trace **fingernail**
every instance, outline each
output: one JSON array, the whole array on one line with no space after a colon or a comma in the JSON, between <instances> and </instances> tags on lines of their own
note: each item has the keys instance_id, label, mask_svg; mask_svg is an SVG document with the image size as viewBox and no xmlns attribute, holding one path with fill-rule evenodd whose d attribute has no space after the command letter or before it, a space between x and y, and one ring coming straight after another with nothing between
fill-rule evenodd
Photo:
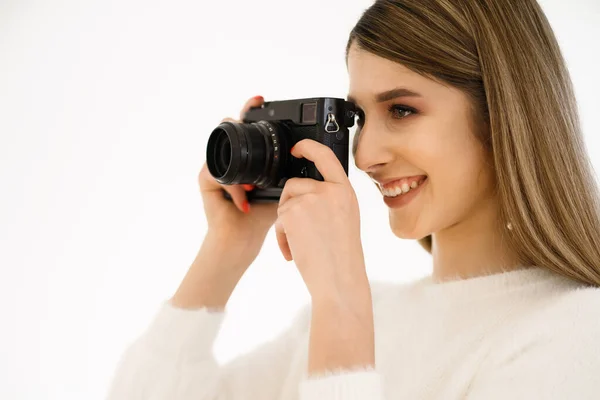
<instances>
[{"instance_id":1,"label":"fingernail","mask_svg":"<svg viewBox=\"0 0 600 400\"><path fill-rule=\"evenodd\" d=\"M262 101L264 100L263 96L259 96L261 95L253 97L254 100L258 100Z\"/></svg>"},{"instance_id":2,"label":"fingernail","mask_svg":"<svg viewBox=\"0 0 600 400\"><path fill-rule=\"evenodd\" d=\"M247 191L249 191L253 190L254 186L250 184L242 184L243 188Z\"/></svg>"},{"instance_id":3,"label":"fingernail","mask_svg":"<svg viewBox=\"0 0 600 400\"><path fill-rule=\"evenodd\" d=\"M290 151L290 153L293 152L295 146L293 146Z\"/></svg>"},{"instance_id":4,"label":"fingernail","mask_svg":"<svg viewBox=\"0 0 600 400\"><path fill-rule=\"evenodd\" d=\"M246 200L245 199L242 206L245 213L248 213L250 208L249 204L250 203Z\"/></svg>"}]
</instances>

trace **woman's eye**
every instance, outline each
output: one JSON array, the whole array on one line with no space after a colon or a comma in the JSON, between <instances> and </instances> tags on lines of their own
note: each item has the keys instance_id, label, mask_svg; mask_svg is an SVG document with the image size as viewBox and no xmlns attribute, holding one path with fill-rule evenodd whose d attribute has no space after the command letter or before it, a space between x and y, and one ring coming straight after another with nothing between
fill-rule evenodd
<instances>
[{"instance_id":1,"label":"woman's eye","mask_svg":"<svg viewBox=\"0 0 600 400\"><path fill-rule=\"evenodd\" d=\"M412 114L416 114L416 110L410 107L399 105L389 105L388 110L394 119L402 119ZM360 110L355 113L358 118L356 122L357 122L357 126L360 127L364 126L365 120L364 111Z\"/></svg>"},{"instance_id":2,"label":"woman's eye","mask_svg":"<svg viewBox=\"0 0 600 400\"><path fill-rule=\"evenodd\" d=\"M388 110L392 114L393 118L397 119L401 119L407 116L416 112L417 111L409 107L398 105L391 105Z\"/></svg>"}]
</instances>

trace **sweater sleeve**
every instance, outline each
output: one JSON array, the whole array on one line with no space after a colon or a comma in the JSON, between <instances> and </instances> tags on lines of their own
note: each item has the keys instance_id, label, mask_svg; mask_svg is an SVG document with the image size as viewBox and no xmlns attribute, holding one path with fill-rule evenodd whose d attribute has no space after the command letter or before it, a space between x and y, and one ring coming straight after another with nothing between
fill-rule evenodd
<instances>
[{"instance_id":1,"label":"sweater sleeve","mask_svg":"<svg viewBox=\"0 0 600 400\"><path fill-rule=\"evenodd\" d=\"M580 309L574 308L560 315L554 315L554 319L561 321L559 327L552 331L555 321L547 320L548 329L534 341L529 342L516 351L498 360L478 372L465 398L469 400L521 400L530 399L551 400L572 399L585 400L600 399L600 303L599 291L588 305L589 309L596 309L591 316L589 310L585 313Z\"/></svg>"},{"instance_id":2,"label":"sweater sleeve","mask_svg":"<svg viewBox=\"0 0 600 400\"><path fill-rule=\"evenodd\" d=\"M373 368L367 368L363 369L333 371L325 375L309 377L300 382L299 392L300 394L300 400L362 400L366 399L373 400L384 400L382 376Z\"/></svg>"},{"instance_id":3,"label":"sweater sleeve","mask_svg":"<svg viewBox=\"0 0 600 400\"><path fill-rule=\"evenodd\" d=\"M176 308L166 301L146 331L125 350L114 373L107 400L198 400L277 399L290 369L291 359L297 345L297 340L301 323L308 314L308 306L297 314L292 325L284 333L260 346L251 352L220 366L213 355L213 345L225 316L225 311L213 310L205 308L190 310Z\"/></svg>"}]
</instances>

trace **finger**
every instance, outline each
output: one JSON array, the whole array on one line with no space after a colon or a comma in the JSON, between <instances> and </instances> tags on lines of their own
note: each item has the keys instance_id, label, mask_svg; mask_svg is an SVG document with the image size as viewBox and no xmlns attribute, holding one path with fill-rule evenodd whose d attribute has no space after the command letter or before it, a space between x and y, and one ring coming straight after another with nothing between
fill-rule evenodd
<instances>
[{"instance_id":1,"label":"finger","mask_svg":"<svg viewBox=\"0 0 600 400\"><path fill-rule=\"evenodd\" d=\"M247 213L250 211L250 206L247 200L244 189L238 186L228 186L224 185L215 190L203 191L203 197L205 198L205 202L210 204L219 202L228 201L224 197L223 190L230 194L232 204L238 209L242 212Z\"/></svg>"},{"instance_id":2,"label":"finger","mask_svg":"<svg viewBox=\"0 0 600 400\"><path fill-rule=\"evenodd\" d=\"M317 169L321 174L325 181L336 183L345 183L349 181L344 169L341 163L332 150L332 149L319 142L312 139L304 139L296 143L296 144L292 149L291 154L297 158L304 158L314 163Z\"/></svg>"},{"instance_id":3,"label":"finger","mask_svg":"<svg viewBox=\"0 0 600 400\"><path fill-rule=\"evenodd\" d=\"M250 209L249 203L248 203L245 189L240 185L223 185L222 188L231 195L232 200L237 208L243 212L248 213Z\"/></svg>"},{"instance_id":4,"label":"finger","mask_svg":"<svg viewBox=\"0 0 600 400\"><path fill-rule=\"evenodd\" d=\"M244 114L251 108L253 107L260 106L263 102L264 101L261 96L256 96L256 97L249 99L245 104L240 114L240 120L238 120L228 117L221 119L221 123L225 122L240 123Z\"/></svg>"},{"instance_id":5,"label":"finger","mask_svg":"<svg viewBox=\"0 0 600 400\"><path fill-rule=\"evenodd\" d=\"M236 120L232 118L224 118L221 122L221 123L226 122L238 123L239 121Z\"/></svg>"},{"instance_id":6,"label":"finger","mask_svg":"<svg viewBox=\"0 0 600 400\"><path fill-rule=\"evenodd\" d=\"M286 181L282 192L280 196L279 207L286 203L289 199L310 193L317 193L320 185L325 183L309 178L299 178L291 178Z\"/></svg>"},{"instance_id":7,"label":"finger","mask_svg":"<svg viewBox=\"0 0 600 400\"><path fill-rule=\"evenodd\" d=\"M260 107L264 102L264 98L261 96L255 96L247 101L241 110L239 120L243 122L245 114L252 108L256 107Z\"/></svg>"},{"instance_id":8,"label":"finger","mask_svg":"<svg viewBox=\"0 0 600 400\"><path fill-rule=\"evenodd\" d=\"M275 228L277 241L282 254L287 261L291 261L293 259L292 257L291 250L289 246L282 221L278 218L275 224Z\"/></svg>"},{"instance_id":9,"label":"finger","mask_svg":"<svg viewBox=\"0 0 600 400\"><path fill-rule=\"evenodd\" d=\"M210 173L205 162L198 177L200 189L209 202L216 201L216 202L223 201L223 195L222 190L226 191L231 195L233 202L237 208L244 212L245 209L249 211L249 204L246 209L244 203L247 202L246 192L241 185L222 185L216 181L214 177Z\"/></svg>"}]
</instances>

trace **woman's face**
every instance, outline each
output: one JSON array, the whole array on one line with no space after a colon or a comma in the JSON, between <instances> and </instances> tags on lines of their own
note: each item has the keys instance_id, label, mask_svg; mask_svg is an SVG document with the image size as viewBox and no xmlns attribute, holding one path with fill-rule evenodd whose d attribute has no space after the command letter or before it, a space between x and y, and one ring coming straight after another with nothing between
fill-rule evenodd
<instances>
[{"instance_id":1,"label":"woman's face","mask_svg":"<svg viewBox=\"0 0 600 400\"><path fill-rule=\"evenodd\" d=\"M356 104L360 111L355 140L356 147L355 158L356 166L376 181L383 183L405 177L410 179L392 182L389 192L377 184L388 207L391 227L395 235L401 238L416 239L444 230L478 216L491 199L495 182L493 172L471 122L468 99L462 92L422 76L397 63L381 58L352 45L348 57L348 68L350 80L348 99ZM404 189L411 185L413 180L421 181L426 176L425 181L413 189L394 198L385 195L398 193L406 182ZM380 95L394 89L406 89L418 95L404 95L400 92L384 95Z\"/></svg>"}]
</instances>

